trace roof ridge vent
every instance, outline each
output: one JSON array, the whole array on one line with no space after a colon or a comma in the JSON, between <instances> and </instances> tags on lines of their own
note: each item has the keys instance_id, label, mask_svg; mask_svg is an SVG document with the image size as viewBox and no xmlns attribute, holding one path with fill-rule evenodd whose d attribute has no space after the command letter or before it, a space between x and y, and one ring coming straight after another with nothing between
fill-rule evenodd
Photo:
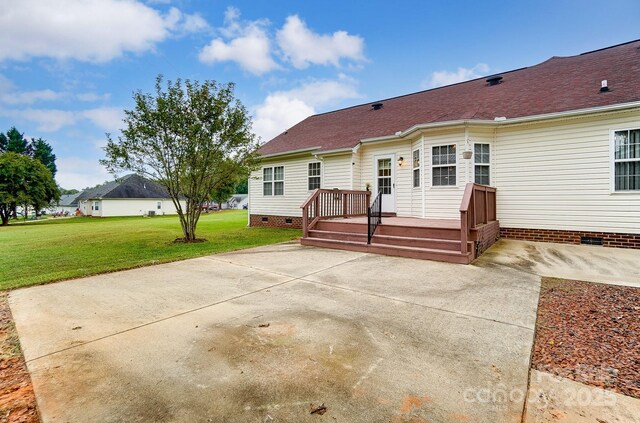
<instances>
[{"instance_id":1,"label":"roof ridge vent","mask_svg":"<svg viewBox=\"0 0 640 423\"><path fill-rule=\"evenodd\" d=\"M379 102L371 104L372 110L379 110L384 107L382 102Z\"/></svg>"},{"instance_id":2,"label":"roof ridge vent","mask_svg":"<svg viewBox=\"0 0 640 423\"><path fill-rule=\"evenodd\" d=\"M486 81L488 86L492 86L497 85L501 83L503 78L501 75L495 75L487 78Z\"/></svg>"}]
</instances>

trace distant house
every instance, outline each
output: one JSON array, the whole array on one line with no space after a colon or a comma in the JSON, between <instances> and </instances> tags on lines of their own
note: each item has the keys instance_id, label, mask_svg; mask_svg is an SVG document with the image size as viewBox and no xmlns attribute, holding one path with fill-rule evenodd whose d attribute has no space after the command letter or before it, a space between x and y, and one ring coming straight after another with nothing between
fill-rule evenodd
<instances>
[{"instance_id":1,"label":"distant house","mask_svg":"<svg viewBox=\"0 0 640 423\"><path fill-rule=\"evenodd\" d=\"M81 193L77 193L71 194L62 195L57 203L53 208L54 213L68 214L70 215L74 214L78 207L78 198Z\"/></svg>"},{"instance_id":2,"label":"distant house","mask_svg":"<svg viewBox=\"0 0 640 423\"><path fill-rule=\"evenodd\" d=\"M245 208L248 204L248 194L234 194L227 202L226 204L223 204L223 209L241 209Z\"/></svg>"},{"instance_id":3,"label":"distant house","mask_svg":"<svg viewBox=\"0 0 640 423\"><path fill-rule=\"evenodd\" d=\"M135 174L131 174L115 180L86 190L77 196L78 208L83 215L104 217L123 216L134 216L176 214L176 208L166 189L157 183ZM182 207L186 208L185 201L181 200Z\"/></svg>"}]
</instances>

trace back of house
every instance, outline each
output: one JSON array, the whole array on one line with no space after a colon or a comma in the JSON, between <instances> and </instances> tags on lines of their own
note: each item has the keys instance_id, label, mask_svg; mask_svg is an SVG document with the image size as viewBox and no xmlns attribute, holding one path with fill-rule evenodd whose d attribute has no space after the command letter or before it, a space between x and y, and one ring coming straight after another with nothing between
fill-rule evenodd
<instances>
[{"instance_id":1,"label":"back of house","mask_svg":"<svg viewBox=\"0 0 640 423\"><path fill-rule=\"evenodd\" d=\"M374 198L380 192L383 211L390 215L428 219L459 219L461 202L468 183L495 187L497 214L501 237L543 241L602 244L608 246L640 248L640 40L568 57L553 57L537 65L465 82L312 116L275 137L261 148L261 168L251 174L249 214L251 226L301 227L303 223L301 206L316 189L371 191Z\"/></svg>"}]
</instances>

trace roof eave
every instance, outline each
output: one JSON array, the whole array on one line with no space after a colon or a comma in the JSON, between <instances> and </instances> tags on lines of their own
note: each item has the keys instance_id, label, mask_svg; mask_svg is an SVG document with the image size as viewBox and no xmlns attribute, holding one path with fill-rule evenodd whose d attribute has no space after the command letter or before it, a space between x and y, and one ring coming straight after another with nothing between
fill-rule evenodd
<instances>
[{"instance_id":1,"label":"roof eave","mask_svg":"<svg viewBox=\"0 0 640 423\"><path fill-rule=\"evenodd\" d=\"M617 111L636 108L640 107L640 101L633 102L616 104L612 105L573 110L536 115L512 118L506 118L502 119L497 117L496 120L458 120L428 123L415 125L404 131L398 131L396 134L362 139L361 143L370 143L401 140L417 131L440 128L472 125L481 126L499 126L545 120L566 118L589 114Z\"/></svg>"},{"instance_id":2,"label":"roof eave","mask_svg":"<svg viewBox=\"0 0 640 423\"><path fill-rule=\"evenodd\" d=\"M274 158L280 156L288 155L305 153L308 152L321 149L323 147L319 146L314 146L316 147L312 147L295 150L291 150L287 151L274 153L270 154L259 155L259 158L265 159L268 158Z\"/></svg>"}]
</instances>

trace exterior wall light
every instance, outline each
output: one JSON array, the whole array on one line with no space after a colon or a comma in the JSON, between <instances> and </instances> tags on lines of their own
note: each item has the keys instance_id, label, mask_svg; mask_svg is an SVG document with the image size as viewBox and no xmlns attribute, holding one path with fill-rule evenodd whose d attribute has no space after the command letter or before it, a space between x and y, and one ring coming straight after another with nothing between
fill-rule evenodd
<instances>
[{"instance_id":1,"label":"exterior wall light","mask_svg":"<svg viewBox=\"0 0 640 423\"><path fill-rule=\"evenodd\" d=\"M402 166L404 162L404 158L402 156L400 157L399 158L397 162L399 167L403 167Z\"/></svg>"}]
</instances>

